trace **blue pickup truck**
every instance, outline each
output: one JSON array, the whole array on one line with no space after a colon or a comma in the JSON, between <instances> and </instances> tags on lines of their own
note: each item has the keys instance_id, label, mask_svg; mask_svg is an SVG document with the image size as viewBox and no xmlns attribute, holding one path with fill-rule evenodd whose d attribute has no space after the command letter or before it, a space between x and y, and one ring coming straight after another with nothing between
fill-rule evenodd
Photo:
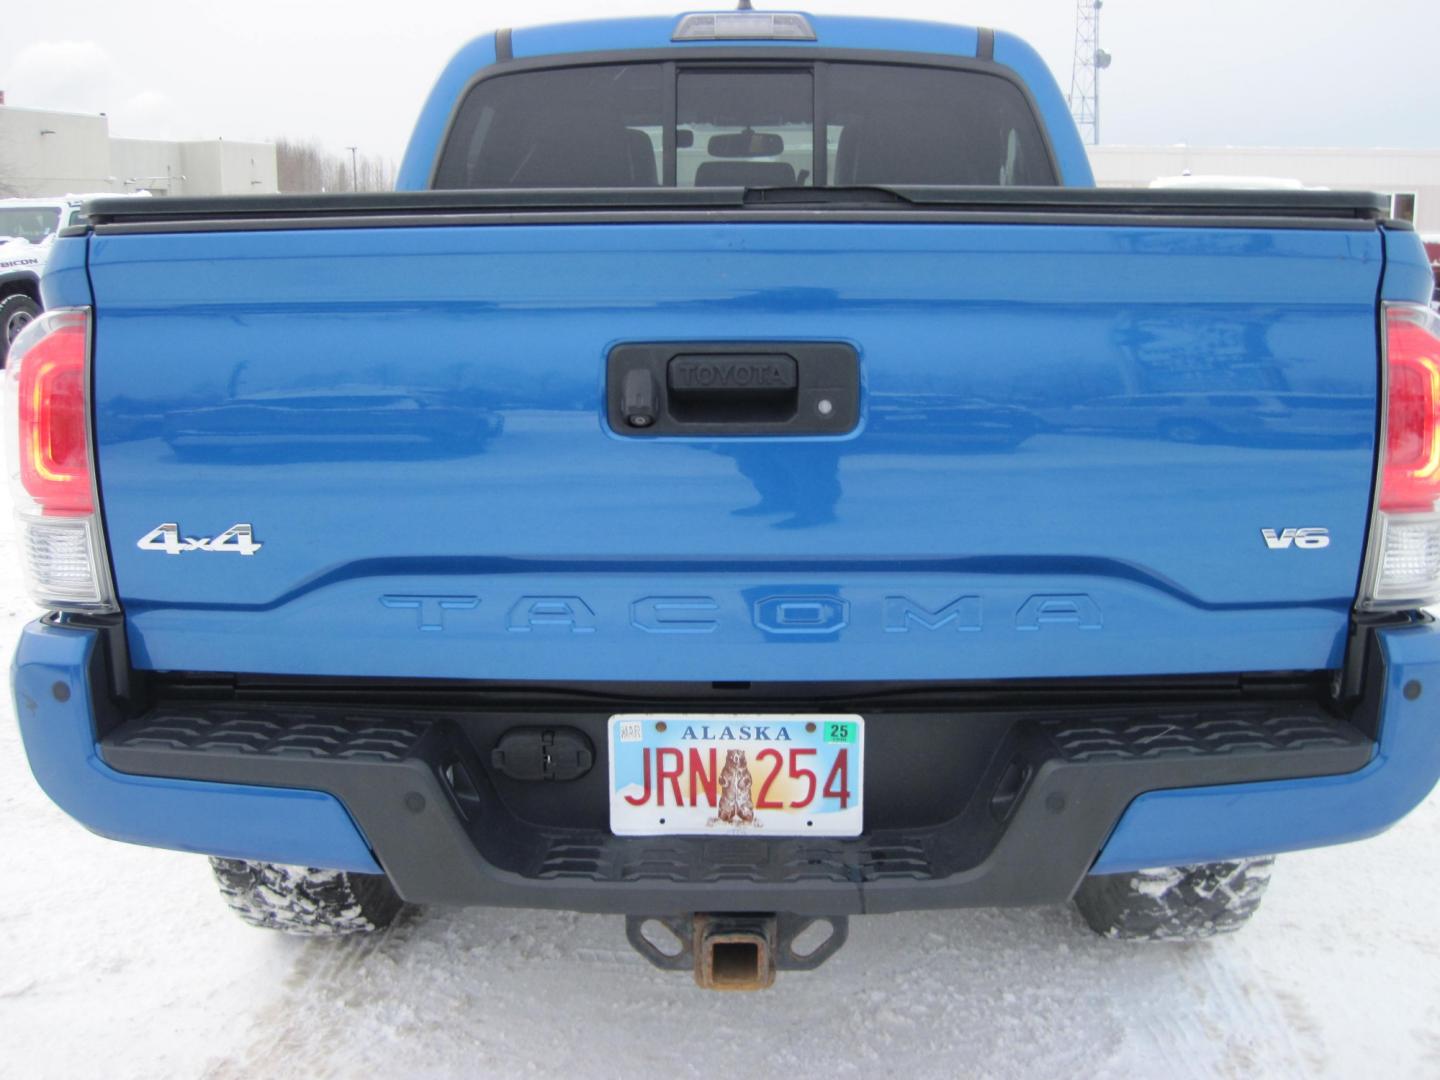
<instances>
[{"instance_id":1,"label":"blue pickup truck","mask_svg":"<svg viewBox=\"0 0 1440 1080\"><path fill-rule=\"evenodd\" d=\"M91 202L88 222L57 239L43 283L47 312L16 341L7 375L18 542L34 598L51 612L24 629L13 669L17 715L35 777L58 805L102 836L211 855L225 897L251 923L318 935L382 928L407 904L527 906L625 915L628 938L652 962L721 989L758 987L834 954L854 913L1075 901L1091 927L1110 937L1190 939L1236 928L1256 909L1276 853L1375 835L1423 800L1440 774L1440 631L1423 609L1440 599L1440 334L1421 240L1373 195L1324 191L1098 190L1057 86L1031 48L1003 32L946 25L739 10L497 31L462 48L429 95L393 194Z\"/></svg>"}]
</instances>

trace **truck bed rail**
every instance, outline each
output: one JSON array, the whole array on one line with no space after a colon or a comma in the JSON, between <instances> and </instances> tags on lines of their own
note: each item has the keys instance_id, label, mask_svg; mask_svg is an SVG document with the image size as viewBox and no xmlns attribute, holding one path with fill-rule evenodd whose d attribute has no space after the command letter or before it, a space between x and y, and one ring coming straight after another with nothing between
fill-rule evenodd
<instances>
[{"instance_id":1,"label":"truck bed rail","mask_svg":"<svg viewBox=\"0 0 1440 1080\"><path fill-rule=\"evenodd\" d=\"M801 220L847 221L896 220L1053 224L1117 224L1220 227L1229 224L1253 227L1325 229L1368 228L1389 217L1389 199L1377 193L1332 191L1208 191L1157 189L1071 189L1052 187L894 187L846 188L652 188L484 190L156 199L98 199L87 204L90 225L67 230L67 235L230 231L632 221Z\"/></svg>"}]
</instances>

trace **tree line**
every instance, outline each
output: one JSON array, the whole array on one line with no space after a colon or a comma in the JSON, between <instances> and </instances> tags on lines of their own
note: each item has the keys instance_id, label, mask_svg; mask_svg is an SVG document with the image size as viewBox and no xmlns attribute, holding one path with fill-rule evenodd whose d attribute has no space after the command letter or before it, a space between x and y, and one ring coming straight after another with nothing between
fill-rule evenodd
<instances>
[{"instance_id":1,"label":"tree line","mask_svg":"<svg viewBox=\"0 0 1440 1080\"><path fill-rule=\"evenodd\" d=\"M279 137L273 140L276 148L278 190L282 193L296 193L389 191L394 189L395 169L393 162L381 155L355 154L353 160L350 151L335 152L327 149L316 139L299 139Z\"/></svg>"}]
</instances>

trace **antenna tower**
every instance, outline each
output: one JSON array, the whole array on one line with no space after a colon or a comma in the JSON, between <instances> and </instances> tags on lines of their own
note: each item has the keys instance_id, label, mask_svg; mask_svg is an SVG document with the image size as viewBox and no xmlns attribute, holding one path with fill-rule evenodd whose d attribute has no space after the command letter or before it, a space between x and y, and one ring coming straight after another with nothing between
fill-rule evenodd
<instances>
[{"instance_id":1,"label":"antenna tower","mask_svg":"<svg viewBox=\"0 0 1440 1080\"><path fill-rule=\"evenodd\" d=\"M1109 67L1112 61L1112 56L1100 46L1100 14L1104 0L1076 0L1076 33L1069 106L1084 143L1098 145L1100 134L1099 90L1099 72Z\"/></svg>"}]
</instances>

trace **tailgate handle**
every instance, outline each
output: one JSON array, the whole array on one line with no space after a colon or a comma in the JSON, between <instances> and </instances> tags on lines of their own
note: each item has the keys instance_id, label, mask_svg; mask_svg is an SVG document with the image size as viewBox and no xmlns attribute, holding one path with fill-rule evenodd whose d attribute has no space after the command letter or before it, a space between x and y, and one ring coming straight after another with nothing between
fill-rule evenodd
<instances>
[{"instance_id":1,"label":"tailgate handle","mask_svg":"<svg viewBox=\"0 0 1440 1080\"><path fill-rule=\"evenodd\" d=\"M785 354L695 355L677 355L669 361L667 372L669 414L678 421L727 424L786 421L794 417L797 406L798 379L796 359Z\"/></svg>"},{"instance_id":2,"label":"tailgate handle","mask_svg":"<svg viewBox=\"0 0 1440 1080\"><path fill-rule=\"evenodd\" d=\"M696 434L705 436L845 434L857 425L859 413L859 361L855 348L843 343L700 343L627 344L614 347L607 361L607 410L610 426L617 434L631 436Z\"/></svg>"}]
</instances>

